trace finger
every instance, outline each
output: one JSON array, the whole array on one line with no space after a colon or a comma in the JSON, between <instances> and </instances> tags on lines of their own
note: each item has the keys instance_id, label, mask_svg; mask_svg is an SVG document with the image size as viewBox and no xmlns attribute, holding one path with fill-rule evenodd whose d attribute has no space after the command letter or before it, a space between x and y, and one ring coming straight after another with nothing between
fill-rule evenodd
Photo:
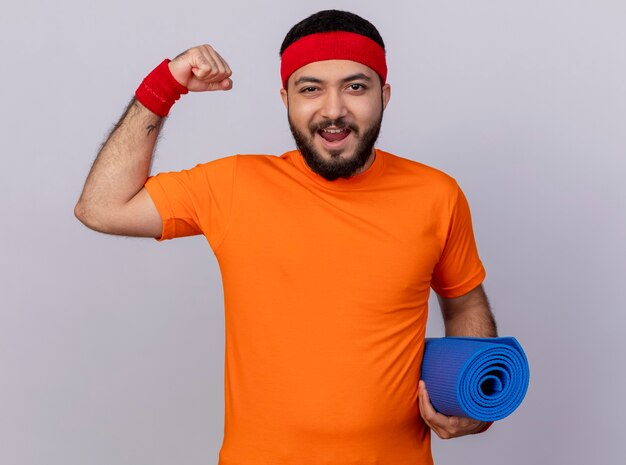
<instances>
[{"instance_id":1,"label":"finger","mask_svg":"<svg viewBox=\"0 0 626 465\"><path fill-rule=\"evenodd\" d=\"M424 381L420 381L419 388L419 404L420 414L425 422L430 428L434 430L439 434L437 430L439 429L441 423L437 418L438 414L430 402Z\"/></svg>"},{"instance_id":2,"label":"finger","mask_svg":"<svg viewBox=\"0 0 626 465\"><path fill-rule=\"evenodd\" d=\"M426 408L424 404L424 397L423 393L424 389L422 380L418 384L418 401L419 411L422 418L430 427L429 421L425 414Z\"/></svg>"},{"instance_id":3,"label":"finger","mask_svg":"<svg viewBox=\"0 0 626 465\"><path fill-rule=\"evenodd\" d=\"M218 53L220 52L215 51L215 53L224 66L225 71L229 78L231 74L232 76L232 71L226 60Z\"/></svg>"},{"instance_id":4,"label":"finger","mask_svg":"<svg viewBox=\"0 0 626 465\"><path fill-rule=\"evenodd\" d=\"M231 79L227 78L221 81L220 80L219 86L221 90L228 90L232 89L233 85L233 83Z\"/></svg>"},{"instance_id":5,"label":"finger","mask_svg":"<svg viewBox=\"0 0 626 465\"><path fill-rule=\"evenodd\" d=\"M215 71L219 73L223 72L224 68L223 61L219 56L215 49L210 46L207 46L205 50L204 50L206 54L211 60L213 64Z\"/></svg>"},{"instance_id":6,"label":"finger","mask_svg":"<svg viewBox=\"0 0 626 465\"><path fill-rule=\"evenodd\" d=\"M482 430L486 424L486 422L465 417L449 417L449 426L445 428L448 433L453 437L458 437L462 436L476 433Z\"/></svg>"},{"instance_id":7,"label":"finger","mask_svg":"<svg viewBox=\"0 0 626 465\"><path fill-rule=\"evenodd\" d=\"M420 385L420 396L421 404L423 407L423 414L430 420L435 419L437 415L443 416L436 411L430 400L426 386L424 381L420 379L419 387Z\"/></svg>"},{"instance_id":8,"label":"finger","mask_svg":"<svg viewBox=\"0 0 626 465\"><path fill-rule=\"evenodd\" d=\"M203 82L203 90L212 91L224 91L232 89L232 82L229 78L216 82Z\"/></svg>"},{"instance_id":9,"label":"finger","mask_svg":"<svg viewBox=\"0 0 626 465\"><path fill-rule=\"evenodd\" d=\"M232 81L226 80L232 73L221 56L211 46L207 45L203 48L203 52L206 58L211 64L211 72L202 77L202 81L208 85L208 89L213 90L229 90L232 86Z\"/></svg>"},{"instance_id":10,"label":"finger","mask_svg":"<svg viewBox=\"0 0 626 465\"><path fill-rule=\"evenodd\" d=\"M225 61L215 49L211 48L207 51L211 56L220 72L224 72L226 69Z\"/></svg>"},{"instance_id":11,"label":"finger","mask_svg":"<svg viewBox=\"0 0 626 465\"><path fill-rule=\"evenodd\" d=\"M211 82L218 73L218 66L210 53L203 49L202 48L194 58L192 64L192 71L198 79Z\"/></svg>"},{"instance_id":12,"label":"finger","mask_svg":"<svg viewBox=\"0 0 626 465\"><path fill-rule=\"evenodd\" d=\"M232 75L232 72L227 64L224 59L220 56L218 52L214 50L211 51L213 58L217 64L218 69L218 73L215 77L215 81L220 81L220 88L224 90L229 90L232 86L232 81L227 79Z\"/></svg>"},{"instance_id":13,"label":"finger","mask_svg":"<svg viewBox=\"0 0 626 465\"><path fill-rule=\"evenodd\" d=\"M430 400L424 381L420 381L419 385L420 393L420 412L424 420L431 429L442 439L449 439L453 437L456 431L456 427L449 425L449 417L436 411Z\"/></svg>"},{"instance_id":14,"label":"finger","mask_svg":"<svg viewBox=\"0 0 626 465\"><path fill-rule=\"evenodd\" d=\"M476 433L480 431L485 427L487 423L483 421L468 418L461 417L459 420L459 425L458 429L464 433L462 434L472 434Z\"/></svg>"}]
</instances>

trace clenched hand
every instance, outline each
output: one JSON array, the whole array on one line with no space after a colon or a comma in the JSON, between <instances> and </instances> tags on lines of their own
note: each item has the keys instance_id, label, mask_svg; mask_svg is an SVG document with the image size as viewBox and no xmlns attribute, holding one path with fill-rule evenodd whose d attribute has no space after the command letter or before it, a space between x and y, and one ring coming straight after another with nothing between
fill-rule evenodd
<instances>
[{"instance_id":1,"label":"clenched hand","mask_svg":"<svg viewBox=\"0 0 626 465\"><path fill-rule=\"evenodd\" d=\"M205 44L191 48L182 53L176 57L168 64L171 73L178 82L192 92L198 92L222 90L229 90L233 87L231 78L232 72L226 61L209 45Z\"/></svg>"}]
</instances>

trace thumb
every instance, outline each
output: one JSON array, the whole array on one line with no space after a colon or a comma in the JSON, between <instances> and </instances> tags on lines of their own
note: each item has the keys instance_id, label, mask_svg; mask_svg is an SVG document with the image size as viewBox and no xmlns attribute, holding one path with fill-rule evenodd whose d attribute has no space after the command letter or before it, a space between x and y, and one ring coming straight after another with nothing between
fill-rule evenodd
<instances>
[{"instance_id":1,"label":"thumb","mask_svg":"<svg viewBox=\"0 0 626 465\"><path fill-rule=\"evenodd\" d=\"M202 88L199 90L213 91L217 91L221 90L226 91L231 89L233 84L231 79L226 78L220 81L210 82L206 82L202 83Z\"/></svg>"},{"instance_id":2,"label":"thumb","mask_svg":"<svg viewBox=\"0 0 626 465\"><path fill-rule=\"evenodd\" d=\"M223 90L231 90L233 86L233 81L229 78L227 78L219 82L219 88Z\"/></svg>"}]
</instances>

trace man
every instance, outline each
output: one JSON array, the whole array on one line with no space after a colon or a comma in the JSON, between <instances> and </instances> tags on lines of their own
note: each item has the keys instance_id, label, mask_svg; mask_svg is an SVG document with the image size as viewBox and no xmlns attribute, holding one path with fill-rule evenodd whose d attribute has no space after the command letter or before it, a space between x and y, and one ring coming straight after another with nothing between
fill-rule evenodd
<instances>
[{"instance_id":1,"label":"man","mask_svg":"<svg viewBox=\"0 0 626 465\"><path fill-rule=\"evenodd\" d=\"M220 465L289 464L431 464L430 429L444 439L485 431L487 424L467 418L446 417L434 410L423 382L419 381L430 287L437 292L448 335L496 337L496 326L481 284L486 274L476 251L468 204L454 179L430 167L374 148L390 93L383 41L373 24L351 13L329 10L312 15L291 28L281 48L282 99L287 110L289 124L298 149L280 155L238 155L214 160L187 170L148 177L150 164L159 129L175 100L185 93L231 89L231 69L218 52L208 45L191 48L170 61L165 59L144 81L98 155L74 212L87 227L106 233L166 239L204 233L220 264L224 289L226 334L225 394L225 433L220 455Z\"/></svg>"}]
</instances>

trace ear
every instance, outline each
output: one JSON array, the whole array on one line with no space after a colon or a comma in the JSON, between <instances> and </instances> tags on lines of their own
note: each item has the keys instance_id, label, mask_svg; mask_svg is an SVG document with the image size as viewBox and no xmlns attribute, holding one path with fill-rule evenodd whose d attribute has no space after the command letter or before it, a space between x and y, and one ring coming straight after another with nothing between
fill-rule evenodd
<instances>
[{"instance_id":1,"label":"ear","mask_svg":"<svg viewBox=\"0 0 626 465\"><path fill-rule=\"evenodd\" d=\"M389 84L385 84L382 88L383 107L383 111L385 109L390 99L391 95L391 88Z\"/></svg>"},{"instance_id":2,"label":"ear","mask_svg":"<svg viewBox=\"0 0 626 465\"><path fill-rule=\"evenodd\" d=\"M288 109L288 99L287 90L286 90L283 88L280 89L280 94L284 104L286 109Z\"/></svg>"}]
</instances>

